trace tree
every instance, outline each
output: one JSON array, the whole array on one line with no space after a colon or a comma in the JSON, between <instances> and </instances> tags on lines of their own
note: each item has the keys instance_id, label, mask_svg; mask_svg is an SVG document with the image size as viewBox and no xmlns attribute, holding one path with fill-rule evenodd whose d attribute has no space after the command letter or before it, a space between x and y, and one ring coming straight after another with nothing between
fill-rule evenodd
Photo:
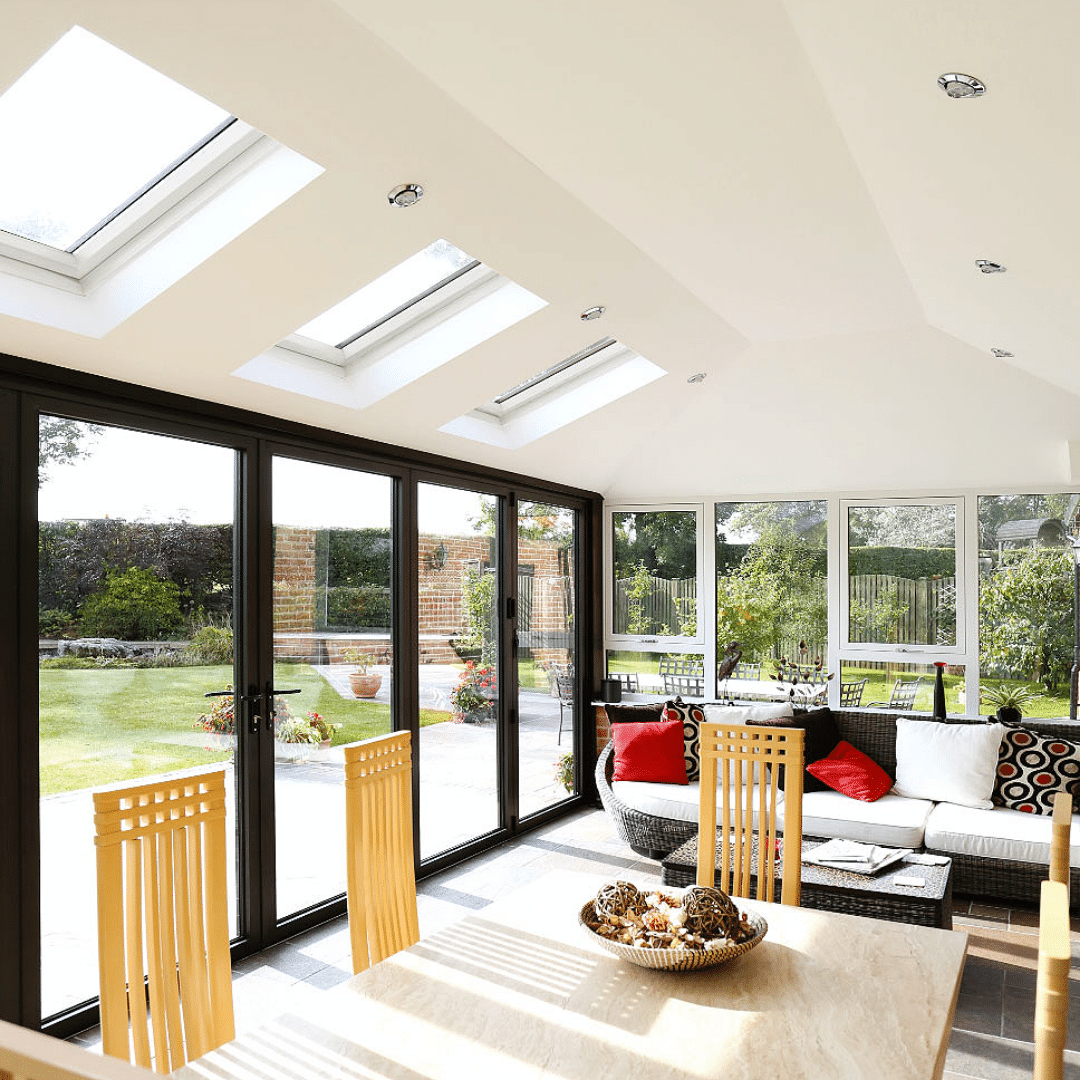
<instances>
[{"instance_id":1,"label":"tree","mask_svg":"<svg viewBox=\"0 0 1080 1080\"><path fill-rule=\"evenodd\" d=\"M739 641L746 656L761 660L780 655L787 642L802 639L819 642L827 637L827 593L826 580L817 549L799 538L789 522L764 524L760 539L752 546L736 570L717 579L717 641L721 652L729 641Z\"/></svg>"},{"instance_id":2,"label":"tree","mask_svg":"<svg viewBox=\"0 0 1080 1080\"><path fill-rule=\"evenodd\" d=\"M641 564L654 576L670 580L696 577L697 561L696 557L697 535L696 515L692 512L680 511L619 512L613 516L615 577L620 579L632 576Z\"/></svg>"},{"instance_id":3,"label":"tree","mask_svg":"<svg viewBox=\"0 0 1080 1080\"><path fill-rule=\"evenodd\" d=\"M69 464L79 459L89 456L90 450L84 443L93 437L100 436L104 430L102 426L54 416L42 416L39 421L38 456L38 478L39 488L47 481L50 464Z\"/></svg>"},{"instance_id":4,"label":"tree","mask_svg":"<svg viewBox=\"0 0 1080 1080\"><path fill-rule=\"evenodd\" d=\"M1051 694L1071 669L1073 641L1072 599L1073 595L1073 564L1071 550L1057 548L1029 547L1005 552L998 568L983 577L980 587L980 668L984 673L1005 676L1021 675L1030 681L1040 681Z\"/></svg>"}]
</instances>

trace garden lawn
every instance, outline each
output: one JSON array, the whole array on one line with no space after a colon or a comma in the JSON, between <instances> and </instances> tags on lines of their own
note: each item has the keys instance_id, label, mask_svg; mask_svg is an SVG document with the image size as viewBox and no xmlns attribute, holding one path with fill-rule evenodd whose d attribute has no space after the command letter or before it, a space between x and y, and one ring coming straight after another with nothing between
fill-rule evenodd
<instances>
[{"instance_id":1,"label":"garden lawn","mask_svg":"<svg viewBox=\"0 0 1080 1080\"><path fill-rule=\"evenodd\" d=\"M206 748L204 731L196 726L197 717L213 705L204 693L227 688L233 678L232 668L224 665L183 668L146 668L40 669L40 793L47 795L130 780L231 759L232 751ZM331 723L343 725L334 734L334 745L357 741L390 730L389 706L375 702L344 699L319 675L306 665L278 665L279 676L304 692L287 699L291 712L301 714L313 708ZM448 720L449 713L424 710L419 717L421 726Z\"/></svg>"}]
</instances>

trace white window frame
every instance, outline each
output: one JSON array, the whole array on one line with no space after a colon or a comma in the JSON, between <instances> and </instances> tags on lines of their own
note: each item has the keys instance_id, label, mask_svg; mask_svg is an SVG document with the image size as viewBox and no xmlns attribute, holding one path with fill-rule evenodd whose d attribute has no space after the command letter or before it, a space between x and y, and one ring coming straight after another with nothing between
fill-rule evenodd
<instances>
[{"instance_id":1,"label":"white window frame","mask_svg":"<svg viewBox=\"0 0 1080 1080\"><path fill-rule=\"evenodd\" d=\"M103 336L322 173L321 167L236 119L72 252L0 231L0 313L93 337Z\"/></svg>"},{"instance_id":2,"label":"white window frame","mask_svg":"<svg viewBox=\"0 0 1080 1080\"><path fill-rule=\"evenodd\" d=\"M341 349L294 333L234 371L234 376L359 410L373 405L545 306L547 302L479 261L438 288L403 308ZM492 310L501 310L500 317L492 319Z\"/></svg>"},{"instance_id":3,"label":"white window frame","mask_svg":"<svg viewBox=\"0 0 1080 1080\"><path fill-rule=\"evenodd\" d=\"M913 657L963 657L967 655L968 604L967 599L968 559L965 525L965 497L927 497L839 499L838 538L839 543L838 604L838 624L839 634L837 664L843 659L854 660L862 658L899 662L911 661ZM928 506L952 506L955 516L954 526L955 576L957 597L955 643L951 646L928 644L895 644L868 642L851 642L850 636L849 547L849 510L865 507Z\"/></svg>"},{"instance_id":4,"label":"white window frame","mask_svg":"<svg viewBox=\"0 0 1080 1080\"><path fill-rule=\"evenodd\" d=\"M704 531L705 519L705 503L634 503L605 505L604 512L605 577L604 588L605 651L627 651L669 653L705 653L705 670L715 672L715 655L710 666L710 655L715 653L715 643L706 648L715 635L706 633L706 620L711 618L711 603L706 603L707 566ZM653 513L658 512L694 512L696 519L697 631L696 637L615 634L613 628L614 584L613 515L623 513ZM710 562L715 566L715 555Z\"/></svg>"}]
</instances>

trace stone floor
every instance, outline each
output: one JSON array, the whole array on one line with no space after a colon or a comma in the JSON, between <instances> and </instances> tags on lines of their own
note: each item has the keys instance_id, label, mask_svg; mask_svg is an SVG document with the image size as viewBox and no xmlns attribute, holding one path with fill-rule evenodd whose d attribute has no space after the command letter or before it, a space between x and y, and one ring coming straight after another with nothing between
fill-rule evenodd
<instances>
[{"instance_id":1,"label":"stone floor","mask_svg":"<svg viewBox=\"0 0 1080 1080\"><path fill-rule=\"evenodd\" d=\"M945 1080L1030 1080L1032 1073L1032 1035L1038 919L1034 909L1008 908L958 898L954 927L969 934L969 950L946 1065ZM418 901L421 933L423 937L555 868L626 875L639 882L659 881L659 864L639 857L617 839L604 812L585 809L564 820L513 841L466 864L420 882ZM234 965L234 996L238 1032L249 1030L295 1004L297 995L316 995L349 979L351 970L347 924L342 917ZM1073 996L1065 1077L1080 1080L1080 997ZM1073 920L1074 980L1080 980L1080 920ZM90 1048L100 1046L96 1028L75 1037Z\"/></svg>"}]
</instances>

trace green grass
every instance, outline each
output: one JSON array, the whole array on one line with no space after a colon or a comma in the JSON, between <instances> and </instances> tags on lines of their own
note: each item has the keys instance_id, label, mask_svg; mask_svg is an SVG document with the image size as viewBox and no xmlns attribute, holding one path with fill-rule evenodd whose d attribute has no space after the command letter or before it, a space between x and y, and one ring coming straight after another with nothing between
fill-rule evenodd
<instances>
[{"instance_id":1,"label":"green grass","mask_svg":"<svg viewBox=\"0 0 1080 1080\"><path fill-rule=\"evenodd\" d=\"M202 731L194 726L199 714L208 711L213 701L202 696L208 691L224 689L232 679L231 666L141 669L41 670L39 728L42 796L140 778L162 772L229 760L231 752L199 746ZM286 699L293 715L315 709L330 722L343 725L334 733L333 744L353 742L390 730L390 706L370 701L345 700L308 665L280 664L275 668L279 687L299 687L303 692ZM448 720L449 713L424 710L420 715L421 726Z\"/></svg>"}]
</instances>

